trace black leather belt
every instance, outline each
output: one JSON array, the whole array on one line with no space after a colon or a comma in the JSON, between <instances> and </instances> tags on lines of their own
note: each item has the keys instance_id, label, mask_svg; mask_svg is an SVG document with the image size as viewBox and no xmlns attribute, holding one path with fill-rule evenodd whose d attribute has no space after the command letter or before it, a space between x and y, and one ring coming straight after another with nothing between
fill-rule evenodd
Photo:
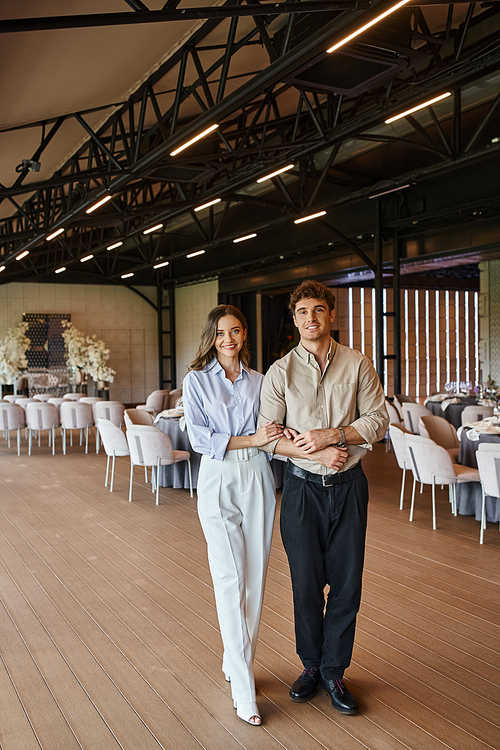
<instances>
[{"instance_id":1,"label":"black leather belt","mask_svg":"<svg viewBox=\"0 0 500 750\"><path fill-rule=\"evenodd\" d=\"M297 466L290 461L287 461L287 472L298 478L311 482L320 484L324 487L329 487L356 479L360 477L364 474L360 463L348 469L338 473L330 475L321 475L310 472Z\"/></svg>"}]
</instances>

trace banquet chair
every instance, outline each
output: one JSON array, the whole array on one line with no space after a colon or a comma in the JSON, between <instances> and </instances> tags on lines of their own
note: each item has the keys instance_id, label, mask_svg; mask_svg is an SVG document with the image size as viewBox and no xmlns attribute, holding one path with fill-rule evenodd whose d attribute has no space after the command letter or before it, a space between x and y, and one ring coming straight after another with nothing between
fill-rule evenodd
<instances>
[{"instance_id":1,"label":"banquet chair","mask_svg":"<svg viewBox=\"0 0 500 750\"><path fill-rule=\"evenodd\" d=\"M85 448L85 453L88 454L88 443L89 429L93 424L92 406L89 404L67 400L61 405L60 412L60 418L62 431L63 449L63 454L66 455L67 434L67 430L70 430L70 442L72 446L72 433L73 429L80 429L80 445L82 445L83 439L83 430L85 430L86 439Z\"/></svg>"},{"instance_id":2,"label":"banquet chair","mask_svg":"<svg viewBox=\"0 0 500 750\"><path fill-rule=\"evenodd\" d=\"M421 404L413 403L403 403L402 408L403 417L405 428L414 434L419 434L418 430L419 428L419 418L422 416L426 416L431 414L430 410Z\"/></svg>"},{"instance_id":3,"label":"banquet chair","mask_svg":"<svg viewBox=\"0 0 500 750\"><path fill-rule=\"evenodd\" d=\"M170 390L166 389L161 390L156 390L149 394L145 404L137 405L137 409L146 411L152 413L154 417L160 412L169 407L169 396Z\"/></svg>"},{"instance_id":4,"label":"banquet chair","mask_svg":"<svg viewBox=\"0 0 500 750\"><path fill-rule=\"evenodd\" d=\"M410 396L403 394L394 394L394 405L398 410L402 419L403 411L402 407L403 403L416 403L414 398Z\"/></svg>"},{"instance_id":5,"label":"banquet chair","mask_svg":"<svg viewBox=\"0 0 500 750\"><path fill-rule=\"evenodd\" d=\"M448 451L453 459L457 461L459 456L460 442L455 427L443 417L432 415L420 416L419 425L419 434L423 437L429 438Z\"/></svg>"},{"instance_id":6,"label":"banquet chair","mask_svg":"<svg viewBox=\"0 0 500 750\"><path fill-rule=\"evenodd\" d=\"M461 423L463 427L466 424L480 421L488 417L493 416L494 411L492 406L469 405L464 408L461 415Z\"/></svg>"},{"instance_id":7,"label":"banquet chair","mask_svg":"<svg viewBox=\"0 0 500 750\"><path fill-rule=\"evenodd\" d=\"M20 406L24 409L26 409L27 404L32 403L40 403L42 402L37 402L37 400L33 398L23 397L17 397L14 403L15 403Z\"/></svg>"},{"instance_id":8,"label":"banquet chair","mask_svg":"<svg viewBox=\"0 0 500 750\"><path fill-rule=\"evenodd\" d=\"M21 397L20 394L10 394L3 396L3 400L11 403L15 403L17 399Z\"/></svg>"},{"instance_id":9,"label":"banquet chair","mask_svg":"<svg viewBox=\"0 0 500 750\"><path fill-rule=\"evenodd\" d=\"M124 415L125 407L120 401L108 401L102 400L94 404L94 420L96 427L96 453L99 453L100 447L100 434L98 424L99 417L110 421L115 425L120 428L124 425Z\"/></svg>"},{"instance_id":10,"label":"banquet chair","mask_svg":"<svg viewBox=\"0 0 500 750\"><path fill-rule=\"evenodd\" d=\"M176 402L182 397L182 388L177 388L169 392L168 401L168 406L164 408L172 409L176 407Z\"/></svg>"},{"instance_id":11,"label":"banquet chair","mask_svg":"<svg viewBox=\"0 0 500 750\"><path fill-rule=\"evenodd\" d=\"M480 544L483 544L484 535L484 531L486 527L486 496L493 496L500 504L500 446L492 443L480 443L476 455L476 459L481 483L482 499L480 538Z\"/></svg>"},{"instance_id":12,"label":"banquet chair","mask_svg":"<svg viewBox=\"0 0 500 750\"><path fill-rule=\"evenodd\" d=\"M8 447L11 448L10 431L15 429L17 432L17 444L18 456L21 454L21 429L26 428L26 417L24 409L20 406L16 404L7 402L0 402L0 427L6 435L8 442Z\"/></svg>"},{"instance_id":13,"label":"banquet chair","mask_svg":"<svg viewBox=\"0 0 500 750\"><path fill-rule=\"evenodd\" d=\"M124 413L124 417L125 425L127 429L133 425L145 425L152 426L154 423L154 418L152 414L146 411L133 408L129 409L125 409Z\"/></svg>"},{"instance_id":14,"label":"banquet chair","mask_svg":"<svg viewBox=\"0 0 500 750\"><path fill-rule=\"evenodd\" d=\"M28 450L28 455L32 454L32 442L33 432L38 432L38 444L40 447L40 433L46 429L49 434L49 446L52 445L52 452L55 456L55 445L56 429L60 423L59 411L56 406L47 402L39 402L34 400L26 405L26 420L27 424L29 445Z\"/></svg>"},{"instance_id":15,"label":"banquet chair","mask_svg":"<svg viewBox=\"0 0 500 750\"><path fill-rule=\"evenodd\" d=\"M63 397L66 400L74 401L78 401L85 395L82 393L71 392L69 393L65 393Z\"/></svg>"},{"instance_id":16,"label":"banquet chair","mask_svg":"<svg viewBox=\"0 0 500 750\"><path fill-rule=\"evenodd\" d=\"M112 493L114 484L115 462L116 456L129 456L130 453L126 436L120 427L110 420L102 417L97 417L97 424L99 433L101 436L104 449L107 455L106 473L105 480L105 487L108 487L109 465L112 456L112 463L110 487Z\"/></svg>"},{"instance_id":17,"label":"banquet chair","mask_svg":"<svg viewBox=\"0 0 500 750\"><path fill-rule=\"evenodd\" d=\"M411 458L407 446L405 438L405 434L412 434L407 431L403 424L389 424L389 431L391 440L398 465L403 470L402 478L399 509L403 509L404 501L404 495L406 471L412 469Z\"/></svg>"},{"instance_id":18,"label":"banquet chair","mask_svg":"<svg viewBox=\"0 0 500 750\"><path fill-rule=\"evenodd\" d=\"M95 404L99 402L104 401L104 399L100 397L90 396L82 396L82 398L78 401L89 404L90 404L93 408Z\"/></svg>"},{"instance_id":19,"label":"banquet chair","mask_svg":"<svg viewBox=\"0 0 500 750\"><path fill-rule=\"evenodd\" d=\"M392 424L404 426L404 423L400 416L398 411L396 407L386 397L385 404L389 419L390 424ZM390 450L391 444L391 437L390 432L388 427L386 435L386 451Z\"/></svg>"},{"instance_id":20,"label":"banquet chair","mask_svg":"<svg viewBox=\"0 0 500 750\"><path fill-rule=\"evenodd\" d=\"M51 394L49 393L36 393L38 394L34 394L33 399L39 401L43 402L47 402L51 399Z\"/></svg>"},{"instance_id":21,"label":"banquet chair","mask_svg":"<svg viewBox=\"0 0 500 750\"><path fill-rule=\"evenodd\" d=\"M420 436L406 434L405 438L412 463L412 469L414 477L410 515L409 520L413 522L416 482L432 485L432 505L433 529L436 530L435 484L449 486L450 498L453 514L457 515L456 498L456 483L479 482L479 473L477 469L453 463L451 456L446 449L440 446L431 439Z\"/></svg>"},{"instance_id":22,"label":"banquet chair","mask_svg":"<svg viewBox=\"0 0 500 750\"><path fill-rule=\"evenodd\" d=\"M62 403L65 403L65 399L61 397L53 397L49 398L48 402L54 405L58 408L59 412L61 407Z\"/></svg>"},{"instance_id":23,"label":"banquet chair","mask_svg":"<svg viewBox=\"0 0 500 750\"><path fill-rule=\"evenodd\" d=\"M161 465L171 465L183 461L187 461L188 467L190 490L190 496L193 497L191 466L190 462L191 454L187 451L182 451L173 450L170 438L156 427L145 425L133 425L127 429L127 439L130 451L131 465L129 501L132 501L133 470L135 465L147 467L152 466L152 489L156 491L156 504L159 505L159 470Z\"/></svg>"}]
</instances>

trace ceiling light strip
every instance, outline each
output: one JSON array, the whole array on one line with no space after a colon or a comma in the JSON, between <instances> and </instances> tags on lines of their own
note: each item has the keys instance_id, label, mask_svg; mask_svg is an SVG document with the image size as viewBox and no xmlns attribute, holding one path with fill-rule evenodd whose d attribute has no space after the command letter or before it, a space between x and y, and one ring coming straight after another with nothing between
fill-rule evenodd
<instances>
[{"instance_id":1,"label":"ceiling light strip","mask_svg":"<svg viewBox=\"0 0 500 750\"><path fill-rule=\"evenodd\" d=\"M95 256L92 254L88 254L90 255L85 256L79 260L81 261L79 262L83 263L93 258Z\"/></svg>"},{"instance_id":2,"label":"ceiling light strip","mask_svg":"<svg viewBox=\"0 0 500 750\"><path fill-rule=\"evenodd\" d=\"M3 265L1 266L0 267L0 273L4 271L7 268L5 267L7 266Z\"/></svg>"},{"instance_id":3,"label":"ceiling light strip","mask_svg":"<svg viewBox=\"0 0 500 750\"><path fill-rule=\"evenodd\" d=\"M233 240L233 243L237 243L256 237L257 235L256 233L252 233L245 236L240 237Z\"/></svg>"},{"instance_id":4,"label":"ceiling light strip","mask_svg":"<svg viewBox=\"0 0 500 750\"><path fill-rule=\"evenodd\" d=\"M214 124L193 138L170 153L171 158L187 148L191 145L204 137L212 132L220 126L218 124Z\"/></svg>"},{"instance_id":5,"label":"ceiling light strip","mask_svg":"<svg viewBox=\"0 0 500 750\"><path fill-rule=\"evenodd\" d=\"M256 183L261 183L265 181L281 174L284 172L294 168L294 164L290 164L277 170L265 176L258 179Z\"/></svg>"},{"instance_id":6,"label":"ceiling light strip","mask_svg":"<svg viewBox=\"0 0 500 750\"><path fill-rule=\"evenodd\" d=\"M53 233L46 237L46 241L49 241L53 239L57 236L64 232L66 230L62 227L57 230L53 232Z\"/></svg>"},{"instance_id":7,"label":"ceiling light strip","mask_svg":"<svg viewBox=\"0 0 500 750\"><path fill-rule=\"evenodd\" d=\"M107 195L95 204L86 210L86 213L89 214L110 200L111 200L112 196L111 195Z\"/></svg>"},{"instance_id":8,"label":"ceiling light strip","mask_svg":"<svg viewBox=\"0 0 500 750\"><path fill-rule=\"evenodd\" d=\"M368 198L369 200L377 198L385 195L405 189L409 187L410 187L410 183L404 185L397 187L372 195L371 194Z\"/></svg>"},{"instance_id":9,"label":"ceiling light strip","mask_svg":"<svg viewBox=\"0 0 500 750\"><path fill-rule=\"evenodd\" d=\"M119 247L123 245L123 241L119 241L107 247L108 252L109 251Z\"/></svg>"},{"instance_id":10,"label":"ceiling light strip","mask_svg":"<svg viewBox=\"0 0 500 750\"><path fill-rule=\"evenodd\" d=\"M186 254L186 258L191 258L205 253L205 250L201 250L194 252L187 255Z\"/></svg>"},{"instance_id":11,"label":"ceiling light strip","mask_svg":"<svg viewBox=\"0 0 500 750\"><path fill-rule=\"evenodd\" d=\"M30 251L26 250L25 251L19 254L16 258L16 260L20 261L21 260L29 254L29 252Z\"/></svg>"},{"instance_id":12,"label":"ceiling light strip","mask_svg":"<svg viewBox=\"0 0 500 750\"><path fill-rule=\"evenodd\" d=\"M143 234L146 235L158 230L162 228L163 226L163 224L161 223L159 224L154 226L143 231Z\"/></svg>"},{"instance_id":13,"label":"ceiling light strip","mask_svg":"<svg viewBox=\"0 0 500 750\"><path fill-rule=\"evenodd\" d=\"M55 270L56 275L57 274L64 272L66 269L66 267L61 267Z\"/></svg>"},{"instance_id":14,"label":"ceiling light strip","mask_svg":"<svg viewBox=\"0 0 500 750\"><path fill-rule=\"evenodd\" d=\"M303 217L294 220L294 224L298 224L326 215L326 212L327 211L323 210L316 213Z\"/></svg>"},{"instance_id":15,"label":"ceiling light strip","mask_svg":"<svg viewBox=\"0 0 500 750\"><path fill-rule=\"evenodd\" d=\"M156 269L167 266L169 265L169 261L164 261L153 266L153 269Z\"/></svg>"},{"instance_id":16,"label":"ceiling light strip","mask_svg":"<svg viewBox=\"0 0 500 750\"><path fill-rule=\"evenodd\" d=\"M129 273L128 273L121 275L121 279L124 279L129 278L134 276L134 274L135 273L131 272Z\"/></svg>"},{"instance_id":17,"label":"ceiling light strip","mask_svg":"<svg viewBox=\"0 0 500 750\"><path fill-rule=\"evenodd\" d=\"M332 53L365 31L402 7L407 4L411 0L401 0L399 2L358 29L347 36L331 47L327 49L327 53Z\"/></svg>"},{"instance_id":18,"label":"ceiling light strip","mask_svg":"<svg viewBox=\"0 0 500 750\"><path fill-rule=\"evenodd\" d=\"M450 96L451 96L451 92L447 92L439 96L435 97L404 112L385 120L385 124L389 124L397 120L405 117L419 110L432 105L433 104Z\"/></svg>"},{"instance_id":19,"label":"ceiling light strip","mask_svg":"<svg viewBox=\"0 0 500 750\"><path fill-rule=\"evenodd\" d=\"M194 211L197 212L207 208L221 202L222 198L217 198L215 199L195 208Z\"/></svg>"}]
</instances>

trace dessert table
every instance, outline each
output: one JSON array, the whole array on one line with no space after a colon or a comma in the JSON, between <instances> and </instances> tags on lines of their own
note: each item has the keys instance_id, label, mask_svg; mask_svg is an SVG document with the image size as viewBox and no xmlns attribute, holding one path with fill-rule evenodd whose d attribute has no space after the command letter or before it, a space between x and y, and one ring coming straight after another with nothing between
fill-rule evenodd
<instances>
[{"instance_id":1,"label":"dessert table","mask_svg":"<svg viewBox=\"0 0 500 750\"><path fill-rule=\"evenodd\" d=\"M480 521L482 500L481 484L478 482L469 482L461 484L457 484L457 511L462 515L474 515L476 520ZM497 444L500 452L500 435L480 434L479 440L471 441L467 436L468 430L464 429L461 434L459 456L458 463L477 469L476 452L480 443L485 442ZM500 503L497 498L486 496L486 521L498 523L500 519Z\"/></svg>"}]
</instances>

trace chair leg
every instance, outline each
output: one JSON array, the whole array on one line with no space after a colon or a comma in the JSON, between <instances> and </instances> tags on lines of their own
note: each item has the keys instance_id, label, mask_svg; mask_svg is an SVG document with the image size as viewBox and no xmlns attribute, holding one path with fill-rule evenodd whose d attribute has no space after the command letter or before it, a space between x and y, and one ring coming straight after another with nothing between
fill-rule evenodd
<instances>
[{"instance_id":1,"label":"chair leg","mask_svg":"<svg viewBox=\"0 0 500 750\"><path fill-rule=\"evenodd\" d=\"M63 454L66 455L66 437L67 431L65 427L62 428L63 447Z\"/></svg>"},{"instance_id":2,"label":"chair leg","mask_svg":"<svg viewBox=\"0 0 500 750\"><path fill-rule=\"evenodd\" d=\"M22 455L21 454L21 429L22 428L18 427L17 434L17 442L18 456Z\"/></svg>"},{"instance_id":3,"label":"chair leg","mask_svg":"<svg viewBox=\"0 0 500 750\"><path fill-rule=\"evenodd\" d=\"M403 509L403 505L404 499L403 501L404 496L405 480L406 468L403 468L402 482L401 486L400 501L399 509L401 510Z\"/></svg>"},{"instance_id":4,"label":"chair leg","mask_svg":"<svg viewBox=\"0 0 500 750\"><path fill-rule=\"evenodd\" d=\"M145 482L148 483L148 479L147 466L144 467L145 471Z\"/></svg>"},{"instance_id":5,"label":"chair leg","mask_svg":"<svg viewBox=\"0 0 500 750\"><path fill-rule=\"evenodd\" d=\"M110 456L108 454L107 459L106 469L105 482L105 487L109 486L108 485L109 467L110 460Z\"/></svg>"},{"instance_id":6,"label":"chair leg","mask_svg":"<svg viewBox=\"0 0 500 750\"><path fill-rule=\"evenodd\" d=\"M134 465L131 461L130 483L129 490L129 502L133 501L132 500L132 493L133 473Z\"/></svg>"},{"instance_id":7,"label":"chair leg","mask_svg":"<svg viewBox=\"0 0 500 750\"><path fill-rule=\"evenodd\" d=\"M190 496L193 497L192 475L190 460L187 460L188 468L189 479L190 491Z\"/></svg>"},{"instance_id":8,"label":"chair leg","mask_svg":"<svg viewBox=\"0 0 500 750\"><path fill-rule=\"evenodd\" d=\"M156 486L156 505L159 505L159 478L160 462L161 458L158 458L157 465L156 467L152 467L152 473L155 468L156 472L155 482Z\"/></svg>"},{"instance_id":9,"label":"chair leg","mask_svg":"<svg viewBox=\"0 0 500 750\"><path fill-rule=\"evenodd\" d=\"M100 451L100 434L98 429L97 426L95 430L96 434L96 453L98 454Z\"/></svg>"},{"instance_id":10,"label":"chair leg","mask_svg":"<svg viewBox=\"0 0 500 750\"><path fill-rule=\"evenodd\" d=\"M28 450L28 455L30 455L31 457L32 451L32 432L31 428L28 428L28 439L29 443Z\"/></svg>"},{"instance_id":11,"label":"chair leg","mask_svg":"<svg viewBox=\"0 0 500 750\"><path fill-rule=\"evenodd\" d=\"M53 426L50 431L52 435L52 454L55 455L55 451L56 435L56 431L54 426Z\"/></svg>"},{"instance_id":12,"label":"chair leg","mask_svg":"<svg viewBox=\"0 0 500 750\"><path fill-rule=\"evenodd\" d=\"M414 504L415 500L416 481L415 476L413 482L412 495L410 513L410 519L409 517L410 522L413 521Z\"/></svg>"},{"instance_id":13,"label":"chair leg","mask_svg":"<svg viewBox=\"0 0 500 750\"><path fill-rule=\"evenodd\" d=\"M88 454L88 443L89 433L89 429L88 424L87 427L85 429L86 436L85 453Z\"/></svg>"},{"instance_id":14,"label":"chair leg","mask_svg":"<svg viewBox=\"0 0 500 750\"><path fill-rule=\"evenodd\" d=\"M115 461L115 453L113 452L112 468L111 479L110 492L114 491L113 490L114 484Z\"/></svg>"},{"instance_id":15,"label":"chair leg","mask_svg":"<svg viewBox=\"0 0 500 750\"><path fill-rule=\"evenodd\" d=\"M8 446L9 450L11 447L11 441L10 434L10 430L7 430L7 434Z\"/></svg>"},{"instance_id":16,"label":"chair leg","mask_svg":"<svg viewBox=\"0 0 500 750\"><path fill-rule=\"evenodd\" d=\"M436 515L435 494L435 478L433 474L432 481L432 504L433 524L433 528L435 531L436 527Z\"/></svg>"},{"instance_id":17,"label":"chair leg","mask_svg":"<svg viewBox=\"0 0 500 750\"><path fill-rule=\"evenodd\" d=\"M484 535L484 531L486 523L485 506L485 493L483 485L481 483L482 497L482 505L481 516L480 539L480 544L483 544Z\"/></svg>"}]
</instances>

